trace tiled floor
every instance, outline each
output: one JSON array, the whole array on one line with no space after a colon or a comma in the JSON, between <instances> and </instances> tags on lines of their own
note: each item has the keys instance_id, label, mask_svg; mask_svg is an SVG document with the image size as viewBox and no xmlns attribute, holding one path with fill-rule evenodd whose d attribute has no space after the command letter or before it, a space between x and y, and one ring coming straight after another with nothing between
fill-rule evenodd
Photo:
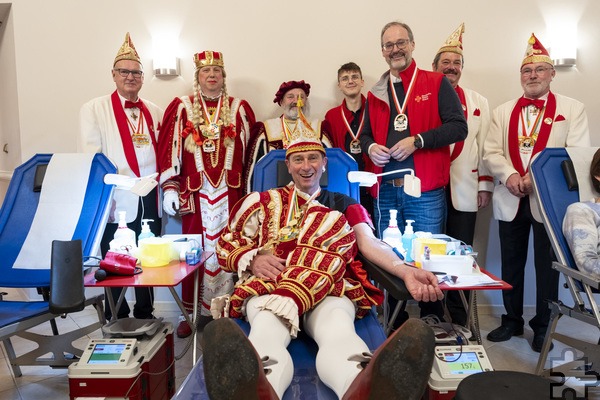
<instances>
[{"instance_id":1,"label":"tiled floor","mask_svg":"<svg viewBox=\"0 0 600 400\"><path fill-rule=\"evenodd\" d=\"M67 369L53 369L49 367L22 367L23 377L15 378L6 359L4 347L2 347L2 362L0 362L0 400L11 400L66 399L69 395ZM495 370L510 370L528 372L533 373L537 363L538 353L534 353L530 347L532 332L527 327L524 335L520 337L513 337L510 341L501 343L492 343L485 340L485 335L499 324L499 317L480 312L480 324L485 347L489 358ZM598 331L582 323L565 317L559 323L559 331L568 334L575 334L582 338L595 344L598 339ZM95 317L95 311L88 309L58 321L60 330L69 330L78 325L86 323ZM176 374L177 388L182 383L192 366L192 348L176 364ZM163 317L176 326L178 314L174 312L158 312L157 315ZM179 355L186 346L188 339L181 339L175 338L175 355ZM549 357L560 357L564 348L562 344L557 343ZM17 352L29 344L17 337L13 342ZM590 393L590 399L600 399L600 392L596 391L595 394ZM102 333L98 330L89 338L100 338ZM81 347L87 343L87 339L81 339L77 344Z\"/></svg>"}]
</instances>

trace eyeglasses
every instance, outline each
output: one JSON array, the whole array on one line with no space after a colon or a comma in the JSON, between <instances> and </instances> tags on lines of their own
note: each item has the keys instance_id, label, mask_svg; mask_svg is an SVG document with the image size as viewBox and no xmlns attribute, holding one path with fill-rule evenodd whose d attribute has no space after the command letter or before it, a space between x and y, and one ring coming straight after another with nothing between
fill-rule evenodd
<instances>
[{"instance_id":1,"label":"eyeglasses","mask_svg":"<svg viewBox=\"0 0 600 400\"><path fill-rule=\"evenodd\" d=\"M358 74L353 74L351 75L345 75L341 77L340 77L339 81L345 83L352 81L357 81L361 79L361 76Z\"/></svg>"},{"instance_id":2,"label":"eyeglasses","mask_svg":"<svg viewBox=\"0 0 600 400\"><path fill-rule=\"evenodd\" d=\"M410 42L410 40L405 39L401 39L394 43L386 43L382 45L382 47L385 51L389 52L393 51L394 47L396 47L400 50L406 47Z\"/></svg>"},{"instance_id":3,"label":"eyeglasses","mask_svg":"<svg viewBox=\"0 0 600 400\"><path fill-rule=\"evenodd\" d=\"M141 78L143 74L143 71L139 70L131 70L119 68L115 68L114 71L118 72L121 77L127 78L130 74L135 78Z\"/></svg>"},{"instance_id":4,"label":"eyeglasses","mask_svg":"<svg viewBox=\"0 0 600 400\"><path fill-rule=\"evenodd\" d=\"M534 69L528 68L523 68L520 72L523 77L527 77L531 76L534 71L537 75L542 75L547 72L545 71L552 70L554 69L551 67L538 67Z\"/></svg>"}]
</instances>

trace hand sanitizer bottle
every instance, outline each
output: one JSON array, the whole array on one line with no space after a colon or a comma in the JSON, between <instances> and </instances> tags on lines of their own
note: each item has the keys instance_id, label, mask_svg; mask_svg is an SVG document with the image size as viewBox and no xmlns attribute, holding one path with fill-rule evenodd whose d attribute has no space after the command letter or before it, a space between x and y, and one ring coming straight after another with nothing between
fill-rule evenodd
<instances>
[{"instance_id":1,"label":"hand sanitizer bottle","mask_svg":"<svg viewBox=\"0 0 600 400\"><path fill-rule=\"evenodd\" d=\"M118 211L119 217L118 227L114 235L114 240L122 246L129 246L132 248L136 248L136 236L134 231L128 228L126 221L126 211Z\"/></svg>"},{"instance_id":2,"label":"hand sanitizer bottle","mask_svg":"<svg viewBox=\"0 0 600 400\"><path fill-rule=\"evenodd\" d=\"M401 249L402 243L402 235L397 225L397 210L391 208L390 213L390 219L388 227L383 231L382 236L382 240L388 244L393 248Z\"/></svg>"},{"instance_id":3,"label":"hand sanitizer bottle","mask_svg":"<svg viewBox=\"0 0 600 400\"><path fill-rule=\"evenodd\" d=\"M138 237L138 241L140 241L143 239L151 237L155 237L154 233L151 231L148 222L152 222L155 220L151 219L142 219L141 233Z\"/></svg>"},{"instance_id":4,"label":"hand sanitizer bottle","mask_svg":"<svg viewBox=\"0 0 600 400\"><path fill-rule=\"evenodd\" d=\"M413 262L414 260L412 252L412 248L413 240L415 236L412 225L416 221L412 220L406 220L406 225L404 233L402 237L402 243L406 254L405 258L407 262Z\"/></svg>"}]
</instances>

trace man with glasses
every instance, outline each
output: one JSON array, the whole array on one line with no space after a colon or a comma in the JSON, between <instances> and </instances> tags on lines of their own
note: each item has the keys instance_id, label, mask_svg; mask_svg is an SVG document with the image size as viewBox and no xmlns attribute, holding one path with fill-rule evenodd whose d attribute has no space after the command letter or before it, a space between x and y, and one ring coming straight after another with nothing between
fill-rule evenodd
<instances>
[{"instance_id":1,"label":"man with glasses","mask_svg":"<svg viewBox=\"0 0 600 400\"><path fill-rule=\"evenodd\" d=\"M314 119L310 121L306 118L310 113L310 106L309 97L311 85L303 80L283 82L276 93L273 102L281 107L283 113L280 117L258 122L253 126L248 146L247 159L245 169L245 188L247 193L252 192L252 181L254 169L256 162L271 150L280 149L287 149L290 142L290 138L305 129L305 125L311 125L308 129L315 130L318 134L325 147L332 147L329 124L325 121Z\"/></svg>"},{"instance_id":2,"label":"man with glasses","mask_svg":"<svg viewBox=\"0 0 600 400\"><path fill-rule=\"evenodd\" d=\"M414 220L414 230L443 234L446 217L445 187L449 181L450 156L449 145L467 137L467 125L457 93L443 74L418 69L412 56L415 46L413 34L409 26L400 22L390 22L383 27L381 34L382 55L390 67L368 93L364 127L360 138L362 151L369 156L366 167L368 171L376 173L387 172L408 168L413 169L421 181L422 194L420 198L414 198L405 194L403 190L403 178L406 172L401 172L380 177L380 185L375 185L371 191L372 197L380 197L375 204L375 222L379 236L389 223L389 210L397 209L399 221ZM444 315L439 301L434 307L422 308L421 314Z\"/></svg>"},{"instance_id":3,"label":"man with glasses","mask_svg":"<svg viewBox=\"0 0 600 400\"><path fill-rule=\"evenodd\" d=\"M520 98L507 102L494 110L490 130L484 145L484 162L499 184L494 189L493 202L494 216L499 222L499 234L501 249L502 279L513 286L513 290L503 291L503 300L506 312L502 317L501 326L488 333L487 339L494 342L508 341L513 335L523 335L523 303L524 279L530 230L533 230L533 245L536 276L536 315L528 322L533 331L532 349L537 352L541 351L550 316L547 300L558 300L559 273L551 268L554 257L549 239L542 223L538 207L532 194L532 186L528 170L532 157L546 147L590 146L588 123L583 104L573 99L553 93L549 87L556 73L547 51L533 33L529 40L525 56L521 64L521 83L524 93Z\"/></svg>"},{"instance_id":4,"label":"man with glasses","mask_svg":"<svg viewBox=\"0 0 600 400\"><path fill-rule=\"evenodd\" d=\"M182 234L202 234L204 251L214 251L218 239L227 222L230 210L243 195L243 168L250 128L255 122L254 112L246 100L228 96L223 54L216 51L204 51L194 55L193 59L195 67L193 91L192 95L175 98L166 109L162 127L161 141L159 145L160 183L164 192L162 209L171 216L180 213L182 224ZM198 319L199 328L210 320L209 308L212 298L230 292L233 287L233 275L220 270L216 257L209 257L199 275L200 291L199 295L201 314ZM182 281L182 300L188 311L192 311L194 300L194 277L189 277ZM187 337L193 332L183 315L175 333L180 337Z\"/></svg>"},{"instance_id":5,"label":"man with glasses","mask_svg":"<svg viewBox=\"0 0 600 400\"><path fill-rule=\"evenodd\" d=\"M368 156L362 152L359 139L363 128L366 98L362 93L364 82L360 68L355 62L348 62L341 66L337 73L338 87L345 98L340 105L329 110L325 116L325 120L329 122L331 128L333 143L334 146L342 149L352 156L357 163L359 171L365 170L365 163ZM373 210L373 203L372 198L365 187L360 187L360 197L361 203L372 216Z\"/></svg>"},{"instance_id":6,"label":"man with glasses","mask_svg":"<svg viewBox=\"0 0 600 400\"><path fill-rule=\"evenodd\" d=\"M78 139L78 152L102 152L117 165L119 174L135 177L145 176L157 172L157 159L156 155L159 125L164 111L154 104L138 96L144 82L144 74L140 58L131 40L128 32L123 43L113 63L112 76L117 88L112 94L94 99L83 105L80 112L80 135ZM161 221L157 204L157 188L143 198L128 191L118 190L114 192L109 218L101 243L101 250L103 257L109 249L109 243L113 238L118 225L118 211L126 211L128 227L136 232L136 237L141 231L141 219L150 219L150 229L157 236L161 234ZM133 312L134 317L141 319L153 318L153 288L135 288L136 303ZM130 310L128 304L124 301L117 313L117 318L127 318ZM119 296L122 288L112 288L112 292L115 299ZM107 318L112 317L108 304L105 309Z\"/></svg>"},{"instance_id":7,"label":"man with glasses","mask_svg":"<svg viewBox=\"0 0 600 400\"><path fill-rule=\"evenodd\" d=\"M487 99L473 90L461 87L459 83L464 65L462 38L465 24L461 24L450 36L436 54L432 64L432 70L443 73L450 82L458 94L468 126L468 136L464 141L456 143L450 146L450 181L447 192L447 207L446 234L472 246L474 237L475 227L478 209L487 207L491 199L494 184L492 178L481 160L483 153L483 144L489 128L490 120L490 113ZM453 322L466 327L467 316L458 292L450 290L446 295L446 304Z\"/></svg>"}]
</instances>

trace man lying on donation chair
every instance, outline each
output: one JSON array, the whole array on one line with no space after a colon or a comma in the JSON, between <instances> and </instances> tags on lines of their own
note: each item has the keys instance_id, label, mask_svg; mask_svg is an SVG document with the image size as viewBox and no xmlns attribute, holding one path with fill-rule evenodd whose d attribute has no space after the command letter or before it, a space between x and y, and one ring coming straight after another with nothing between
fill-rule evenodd
<instances>
[{"instance_id":1,"label":"man lying on donation chair","mask_svg":"<svg viewBox=\"0 0 600 400\"><path fill-rule=\"evenodd\" d=\"M576 264L579 269L590 274L595 278L600 279L600 196L589 201L573 203L567 209L563 223L563 233L571 250ZM600 193L600 149L594 155L590 168L590 177L592 185L596 192Z\"/></svg>"},{"instance_id":2,"label":"man lying on donation chair","mask_svg":"<svg viewBox=\"0 0 600 400\"><path fill-rule=\"evenodd\" d=\"M327 163L323 146L312 132L303 131L293 140L286 153L286 164L293 180L288 186L260 193L254 192L241 199L232 211L229 222L218 243L217 250L220 266L226 271L237 272L240 278L231 297L213 299L213 317L227 316L248 319L251 327L249 337L229 318L220 318L208 324L203 335L204 367L206 386L211 399L247 399L250 393L257 393L260 399L281 398L292 379L294 366L286 347L302 327L315 341L319 348L316 363L319 378L341 398L388 398L421 399L433 362L434 339L432 330L419 320L410 320L385 341L372 356L365 342L355 333L354 320L370 312L372 306L382 300L381 292L369 282L360 266L353 262L358 243L366 247L366 254L379 252L384 257L387 250L376 239L366 240L372 233L368 215L362 206L346 196L320 189L319 181ZM409 291L416 300L437 301L443 296L432 273L402 265L397 265Z\"/></svg>"}]
</instances>

